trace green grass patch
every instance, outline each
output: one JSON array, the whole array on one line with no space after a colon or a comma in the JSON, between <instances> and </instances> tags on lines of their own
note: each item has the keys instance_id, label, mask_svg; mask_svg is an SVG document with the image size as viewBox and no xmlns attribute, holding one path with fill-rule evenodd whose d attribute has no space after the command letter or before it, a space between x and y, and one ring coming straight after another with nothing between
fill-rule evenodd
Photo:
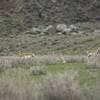
<instances>
[{"instance_id":1,"label":"green grass patch","mask_svg":"<svg viewBox=\"0 0 100 100\"><path fill-rule=\"evenodd\" d=\"M100 81L99 76L100 78L100 69L98 69L94 71L93 71L90 69L88 69L86 64L82 63L68 63L62 64L64 63L59 63L57 64L45 65L46 74L42 75L32 75L32 74L29 69L28 69L25 67L20 67L20 65L17 69L16 67L14 71L14 69L9 69L6 71L2 73L0 73L0 78L6 79L10 79L23 80L30 80L28 81L33 80L35 82L39 82L43 80L41 79L44 79L48 73L50 73L54 75L55 74L57 74L62 73L70 71L74 71L78 73L78 77L77 75L76 79L80 84L84 86L84 85L89 86L95 85L96 82Z\"/></svg>"},{"instance_id":2,"label":"green grass patch","mask_svg":"<svg viewBox=\"0 0 100 100\"><path fill-rule=\"evenodd\" d=\"M99 79L100 74L100 70L99 69L95 72L91 72L91 70L87 68L87 65L83 63L69 63L63 64L59 63L61 64L49 65L47 67L47 71L53 74L56 74L60 72L61 73L62 73L69 70L78 71L78 75L79 74L77 79L81 85L89 85L87 86L91 85L94 85Z\"/></svg>"}]
</instances>

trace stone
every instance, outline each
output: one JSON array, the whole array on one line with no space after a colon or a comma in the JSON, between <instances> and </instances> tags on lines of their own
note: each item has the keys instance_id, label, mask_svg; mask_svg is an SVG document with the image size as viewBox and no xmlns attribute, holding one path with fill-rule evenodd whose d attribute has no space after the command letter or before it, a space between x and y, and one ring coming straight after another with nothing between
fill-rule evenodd
<instances>
[{"instance_id":1,"label":"stone","mask_svg":"<svg viewBox=\"0 0 100 100\"><path fill-rule=\"evenodd\" d=\"M67 25L65 24L58 24L56 27L56 31L59 32L63 32L67 29Z\"/></svg>"},{"instance_id":2,"label":"stone","mask_svg":"<svg viewBox=\"0 0 100 100\"><path fill-rule=\"evenodd\" d=\"M72 32L78 32L78 28L74 25L73 24L68 27L70 28Z\"/></svg>"},{"instance_id":3,"label":"stone","mask_svg":"<svg viewBox=\"0 0 100 100\"><path fill-rule=\"evenodd\" d=\"M57 32L58 35L62 35L62 32Z\"/></svg>"},{"instance_id":4,"label":"stone","mask_svg":"<svg viewBox=\"0 0 100 100\"><path fill-rule=\"evenodd\" d=\"M71 28L67 28L63 30L63 33L68 34L72 31Z\"/></svg>"},{"instance_id":5,"label":"stone","mask_svg":"<svg viewBox=\"0 0 100 100\"><path fill-rule=\"evenodd\" d=\"M42 32L41 31L39 28L35 28L35 27L31 29L30 32L34 34L38 34Z\"/></svg>"}]
</instances>

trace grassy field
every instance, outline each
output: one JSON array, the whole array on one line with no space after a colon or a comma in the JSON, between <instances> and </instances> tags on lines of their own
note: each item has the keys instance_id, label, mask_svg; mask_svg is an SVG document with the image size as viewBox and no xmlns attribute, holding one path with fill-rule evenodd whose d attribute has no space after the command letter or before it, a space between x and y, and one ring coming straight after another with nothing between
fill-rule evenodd
<instances>
[{"instance_id":1,"label":"grassy field","mask_svg":"<svg viewBox=\"0 0 100 100\"><path fill-rule=\"evenodd\" d=\"M86 63L81 61L82 59L77 62L77 60L75 61L69 58L71 60L70 62L62 63L62 61L56 62L54 61L56 61L54 56L52 56L53 61L51 60L51 56L49 56L45 59L42 57L38 57L38 59L36 60L41 61L36 63L35 62L33 58L29 63L29 59L22 59L19 57L16 59L14 59L14 57L9 56L5 58L4 59L0 58L2 64L0 64L0 99L3 98L2 100L10 100L14 100L16 98L15 100L50 100L57 98L56 100L66 100L68 97L69 99L68 100L77 100L98 100L100 91L99 89L100 77L100 69L98 68L93 68L89 67ZM16 62L14 63L10 62L14 60L16 60ZM2 60L6 60L3 62ZM7 61L6 64L4 62ZM80 59L80 56L79 58L76 59ZM58 99L61 98L63 99ZM92 91L93 89L93 93Z\"/></svg>"},{"instance_id":2,"label":"grassy field","mask_svg":"<svg viewBox=\"0 0 100 100\"><path fill-rule=\"evenodd\" d=\"M41 74L37 75L32 74L32 73L29 68L30 68L29 65L22 65L24 64L19 65L19 67L14 68L10 68L6 70L2 73L0 73L0 78L7 79L26 80L24 79L32 80L36 82L39 82L46 77L46 75L50 74L55 75L59 74L60 73L71 72L73 77L73 72L75 72L78 74L75 76L75 80L77 80L80 84L84 86L85 85L90 86L95 85L96 82L100 81L99 79L100 75L100 69L94 69L88 68L86 64L82 63L68 63L62 64L64 63L57 63L59 64L54 64L44 65L40 66L43 71L45 71L45 74ZM33 68L36 68L34 65Z\"/></svg>"},{"instance_id":3,"label":"grassy field","mask_svg":"<svg viewBox=\"0 0 100 100\"><path fill-rule=\"evenodd\" d=\"M100 48L100 37L99 33L97 34L90 33L86 34L87 32L82 33L84 34L76 35L67 35L61 34L63 35L54 34L42 35L38 34L36 35L32 34L28 34L10 35L8 37L4 36L0 37L0 100L8 100L7 98L9 98L9 100L67 100L100 100L100 88L99 90L100 84L100 68L93 68L86 63L87 57L87 50L95 51L99 46ZM28 59L24 59L25 54L35 54L35 56ZM82 99L85 97L83 97L79 94L82 88L83 92L81 93L86 97L88 97L88 99ZM40 99L38 95L39 94L44 95L44 98ZM67 63L63 63L62 55L66 62ZM80 88L76 88L76 83L77 83ZM86 93L84 95L84 93L85 88L86 89ZM36 95L36 98L34 99L34 95ZM73 99L77 97L79 98L75 99ZM93 92L90 91L93 89ZM43 89L41 92L41 88ZM71 90L68 89L70 88ZM89 93L88 91L89 88Z\"/></svg>"}]
</instances>

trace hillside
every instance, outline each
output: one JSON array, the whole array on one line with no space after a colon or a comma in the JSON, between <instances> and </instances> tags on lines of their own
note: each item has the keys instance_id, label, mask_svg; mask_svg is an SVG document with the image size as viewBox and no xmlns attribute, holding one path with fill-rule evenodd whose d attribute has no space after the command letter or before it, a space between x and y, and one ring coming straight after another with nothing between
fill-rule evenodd
<instances>
[{"instance_id":1,"label":"hillside","mask_svg":"<svg viewBox=\"0 0 100 100\"><path fill-rule=\"evenodd\" d=\"M97 28L100 27L100 22L98 23L86 23L80 24L79 22L80 27L83 27L83 30L81 34L73 32L68 35L69 34L56 34L58 33L53 34L49 34L45 35L39 34L36 35L32 34L23 34L15 35L11 35L8 37L2 36L4 37L0 37L0 55L9 55L18 54L18 52L27 52L31 53L32 52L36 54L43 54L41 55L47 54L53 52L57 53L72 54L86 54L86 50L96 50L99 46L100 48L100 30L95 29ZM93 28L96 30L91 30Z\"/></svg>"},{"instance_id":2,"label":"hillside","mask_svg":"<svg viewBox=\"0 0 100 100\"><path fill-rule=\"evenodd\" d=\"M87 21L92 21L99 20L100 18L100 1L98 0L15 0L0 0L0 33L1 37L2 35L15 34L19 34L24 31L34 26L43 25L56 24L60 23L64 23L68 24Z\"/></svg>"},{"instance_id":3,"label":"hillside","mask_svg":"<svg viewBox=\"0 0 100 100\"><path fill-rule=\"evenodd\" d=\"M0 100L100 100L100 0L0 0Z\"/></svg>"},{"instance_id":4,"label":"hillside","mask_svg":"<svg viewBox=\"0 0 100 100\"><path fill-rule=\"evenodd\" d=\"M15 0L0 0L0 55L11 55L16 53L20 51L25 52L32 52L41 54L45 54L53 51L66 53L68 54L83 53L88 49L95 49L99 47L100 45L100 32L97 33L99 34L95 34L95 30L99 31L100 27L100 1L98 0ZM31 34L22 34L25 32L35 27L39 27L40 26L45 27L49 25L51 25L55 26L59 24L64 24L62 23L69 25L74 24L80 28L83 34L82 34L75 36L76 33L70 33L74 35L67 35L65 34L59 35L55 32L53 35L47 34L46 35L36 34L34 36L34 32ZM80 30L77 32L80 33Z\"/></svg>"}]
</instances>

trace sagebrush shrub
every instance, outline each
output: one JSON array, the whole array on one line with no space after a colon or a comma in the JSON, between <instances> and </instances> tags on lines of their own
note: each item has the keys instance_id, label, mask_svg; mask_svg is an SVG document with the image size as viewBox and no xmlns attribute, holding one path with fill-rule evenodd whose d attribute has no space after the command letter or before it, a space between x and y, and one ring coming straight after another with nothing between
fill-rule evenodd
<instances>
[{"instance_id":1,"label":"sagebrush shrub","mask_svg":"<svg viewBox=\"0 0 100 100\"><path fill-rule=\"evenodd\" d=\"M33 84L31 82L25 81L21 82L23 81L13 80L9 79L7 80L0 79L0 100L34 100L35 97L34 94Z\"/></svg>"},{"instance_id":2,"label":"sagebrush shrub","mask_svg":"<svg viewBox=\"0 0 100 100\"><path fill-rule=\"evenodd\" d=\"M74 78L73 74L72 76L69 74L68 74L64 73L66 74L53 75L55 76L49 75L42 85L41 86L40 90L43 94L41 98L43 99L41 100L88 100L86 95L84 94L82 90L76 83L74 79Z\"/></svg>"}]
</instances>

